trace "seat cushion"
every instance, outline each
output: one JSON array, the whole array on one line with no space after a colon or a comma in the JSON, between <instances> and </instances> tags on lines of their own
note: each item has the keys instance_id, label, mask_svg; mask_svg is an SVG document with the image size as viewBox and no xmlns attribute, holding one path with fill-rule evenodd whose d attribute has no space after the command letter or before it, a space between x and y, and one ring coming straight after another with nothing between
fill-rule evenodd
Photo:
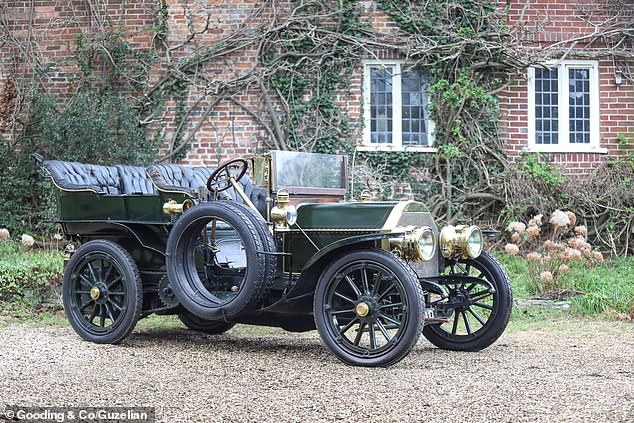
<instances>
[{"instance_id":1,"label":"seat cushion","mask_svg":"<svg viewBox=\"0 0 634 423\"><path fill-rule=\"evenodd\" d=\"M121 194L121 182L117 168L114 166L110 166L94 165L90 164L89 167L91 173L97 182L97 186L101 188L103 193L112 194Z\"/></svg>"},{"instance_id":2,"label":"seat cushion","mask_svg":"<svg viewBox=\"0 0 634 423\"><path fill-rule=\"evenodd\" d=\"M238 182L246 195L256 207L262 216L266 216L266 205L267 191L263 188L255 185L248 175L245 174ZM198 168L194 168L194 172L199 181L202 185L206 185L208 179L215 169L206 167L207 168L202 167ZM222 199L234 200L240 203L244 203L244 201L233 187L219 193L219 197Z\"/></svg>"},{"instance_id":3,"label":"seat cushion","mask_svg":"<svg viewBox=\"0 0 634 423\"><path fill-rule=\"evenodd\" d=\"M122 185L122 192L125 194L155 194L157 191L151 180L147 174L145 167L137 166L130 166L118 165L116 166Z\"/></svg>"},{"instance_id":4,"label":"seat cushion","mask_svg":"<svg viewBox=\"0 0 634 423\"><path fill-rule=\"evenodd\" d=\"M116 167L112 166L106 166L54 160L45 160L41 162L41 167L47 171L53 179L56 185L66 190L91 190L97 193L112 194L119 194L121 191L121 182Z\"/></svg>"},{"instance_id":5,"label":"seat cushion","mask_svg":"<svg viewBox=\"0 0 634 423\"><path fill-rule=\"evenodd\" d=\"M162 191L172 191L188 193L197 192L201 185L199 181L191 167L177 165L175 164L156 164L148 167L147 172L155 186Z\"/></svg>"}]
</instances>

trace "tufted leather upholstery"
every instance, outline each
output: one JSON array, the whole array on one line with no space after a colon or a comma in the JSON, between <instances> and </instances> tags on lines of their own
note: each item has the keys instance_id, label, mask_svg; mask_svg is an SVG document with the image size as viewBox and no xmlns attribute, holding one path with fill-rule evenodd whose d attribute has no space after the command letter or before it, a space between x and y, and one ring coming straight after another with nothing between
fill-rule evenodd
<instances>
[{"instance_id":1,"label":"tufted leather upholstery","mask_svg":"<svg viewBox=\"0 0 634 423\"><path fill-rule=\"evenodd\" d=\"M117 165L116 168L117 168L122 185L122 192L125 194L154 194L157 192L155 187L147 174L145 167Z\"/></svg>"},{"instance_id":2,"label":"tufted leather upholstery","mask_svg":"<svg viewBox=\"0 0 634 423\"><path fill-rule=\"evenodd\" d=\"M196 192L200 186L199 180L195 175L193 169L189 167L172 164L157 164L147 167L147 173L150 177L158 189L162 191L173 191L189 193Z\"/></svg>"},{"instance_id":3,"label":"tufted leather upholstery","mask_svg":"<svg viewBox=\"0 0 634 423\"><path fill-rule=\"evenodd\" d=\"M40 164L51 176L57 185L64 189L71 190L91 190L97 193L110 194L119 194L121 185L118 171L116 167L112 166L105 166L89 164L84 164L76 162L69 162L54 160L43 160Z\"/></svg>"},{"instance_id":4,"label":"tufted leather upholstery","mask_svg":"<svg viewBox=\"0 0 634 423\"><path fill-rule=\"evenodd\" d=\"M245 174L238 183L241 187L247 196L254 204L262 216L266 216L266 200L267 194L266 189L260 187L254 184L252 180ZM213 168L204 168L202 167L193 169L197 179L202 185L206 185L208 179L215 169ZM223 199L233 200L241 203L245 203L233 187L219 193L220 198Z\"/></svg>"},{"instance_id":5,"label":"tufted leather upholstery","mask_svg":"<svg viewBox=\"0 0 634 423\"><path fill-rule=\"evenodd\" d=\"M193 169L194 175L200 187L201 186L205 186L205 188L210 175L214 172L216 168L208 167L195 167L191 169Z\"/></svg>"}]
</instances>

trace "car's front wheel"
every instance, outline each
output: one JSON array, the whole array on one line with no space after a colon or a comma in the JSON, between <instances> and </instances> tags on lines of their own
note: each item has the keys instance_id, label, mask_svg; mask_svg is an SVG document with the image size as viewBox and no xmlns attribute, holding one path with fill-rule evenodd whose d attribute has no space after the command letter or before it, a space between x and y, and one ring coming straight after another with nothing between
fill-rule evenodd
<instances>
[{"instance_id":1,"label":"car's front wheel","mask_svg":"<svg viewBox=\"0 0 634 423\"><path fill-rule=\"evenodd\" d=\"M448 319L447 323L431 324L424 326L423 334L430 342L441 349L461 351L479 351L491 345L502 335L509 321L513 302L511 284L508 276L498 261L489 252L484 252L477 258L456 261L447 266L443 283L450 291L447 299L432 293L428 294L428 305L436 309L438 317L444 317Z\"/></svg>"},{"instance_id":2,"label":"car's front wheel","mask_svg":"<svg viewBox=\"0 0 634 423\"><path fill-rule=\"evenodd\" d=\"M323 341L335 354L341 360L347 364L372 367L392 365L404 358L418 341L421 332L425 307L423 293L415 275L405 263L390 253L379 250L360 250L345 255L328 266L319 281L314 298L314 312L316 326Z\"/></svg>"}]
</instances>

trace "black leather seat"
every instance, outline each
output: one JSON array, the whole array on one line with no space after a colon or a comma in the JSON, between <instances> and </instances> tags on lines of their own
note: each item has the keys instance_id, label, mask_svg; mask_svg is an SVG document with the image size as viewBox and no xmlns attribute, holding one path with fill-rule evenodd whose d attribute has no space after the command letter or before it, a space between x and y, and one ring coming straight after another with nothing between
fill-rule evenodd
<instances>
[{"instance_id":1,"label":"black leather seat","mask_svg":"<svg viewBox=\"0 0 634 423\"><path fill-rule=\"evenodd\" d=\"M81 191L88 190L102 194L121 194L121 182L117 168L113 166L106 166L54 160L42 160L39 164L51 177L54 181L56 185L65 190L74 191Z\"/></svg>"},{"instance_id":2,"label":"black leather seat","mask_svg":"<svg viewBox=\"0 0 634 423\"><path fill-rule=\"evenodd\" d=\"M54 160L45 160L38 154L35 161L53 178L56 185L66 190L73 191L89 190L96 193L113 195L120 194L156 194L157 190L190 193L197 193L200 187L206 186L206 182L215 169L206 167L194 168L172 164L160 164L152 165L147 168L121 165L111 166L106 166ZM256 186L246 174L239 182L244 192L262 215L266 216L266 201L267 193L266 189ZM218 194L222 200L230 200L245 203L233 187Z\"/></svg>"},{"instance_id":3,"label":"black leather seat","mask_svg":"<svg viewBox=\"0 0 634 423\"><path fill-rule=\"evenodd\" d=\"M156 164L147 167L147 173L158 190L170 192L197 193L200 186L199 178L195 175L193 169L190 167L173 164Z\"/></svg>"},{"instance_id":4,"label":"black leather seat","mask_svg":"<svg viewBox=\"0 0 634 423\"><path fill-rule=\"evenodd\" d=\"M156 188L147 174L145 167L137 166L131 166L117 165L116 167L118 171L122 186L122 192L125 194L156 194Z\"/></svg>"},{"instance_id":5,"label":"black leather seat","mask_svg":"<svg viewBox=\"0 0 634 423\"><path fill-rule=\"evenodd\" d=\"M255 185L248 175L244 175L238 183L241 187L247 196L256 207L262 216L266 216L266 203L267 191L263 188ZM193 169L199 183L205 186L208 179L215 169L213 168L200 167ZM233 187L219 193L219 198L227 200L233 200L238 202L244 204L244 200L240 196Z\"/></svg>"}]
</instances>

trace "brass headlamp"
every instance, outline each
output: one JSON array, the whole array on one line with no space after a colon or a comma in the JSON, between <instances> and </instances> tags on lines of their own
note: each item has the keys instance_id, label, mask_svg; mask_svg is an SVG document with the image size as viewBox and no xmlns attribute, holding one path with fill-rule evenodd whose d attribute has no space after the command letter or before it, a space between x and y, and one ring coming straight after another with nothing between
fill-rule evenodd
<instances>
[{"instance_id":1,"label":"brass headlamp","mask_svg":"<svg viewBox=\"0 0 634 423\"><path fill-rule=\"evenodd\" d=\"M443 228L440 233L440 250L443 257L456 259L461 258L477 258L481 253L483 249L483 237L481 229L474 225L470 226L464 225L452 226L450 225Z\"/></svg>"},{"instance_id":2,"label":"brass headlamp","mask_svg":"<svg viewBox=\"0 0 634 423\"><path fill-rule=\"evenodd\" d=\"M436 238L431 228L425 227L413 227L408 228L404 236L400 238L393 238L389 239L389 246L390 250L395 252L403 258L412 261L428 261L432 259L436 251Z\"/></svg>"},{"instance_id":3,"label":"brass headlamp","mask_svg":"<svg viewBox=\"0 0 634 423\"><path fill-rule=\"evenodd\" d=\"M297 211L294 205L290 205L290 196L287 190L280 190L276 196L276 205L271 209L270 216L271 220L275 223L275 228L278 230L288 229L288 227L293 225L297 220Z\"/></svg>"}]
</instances>

